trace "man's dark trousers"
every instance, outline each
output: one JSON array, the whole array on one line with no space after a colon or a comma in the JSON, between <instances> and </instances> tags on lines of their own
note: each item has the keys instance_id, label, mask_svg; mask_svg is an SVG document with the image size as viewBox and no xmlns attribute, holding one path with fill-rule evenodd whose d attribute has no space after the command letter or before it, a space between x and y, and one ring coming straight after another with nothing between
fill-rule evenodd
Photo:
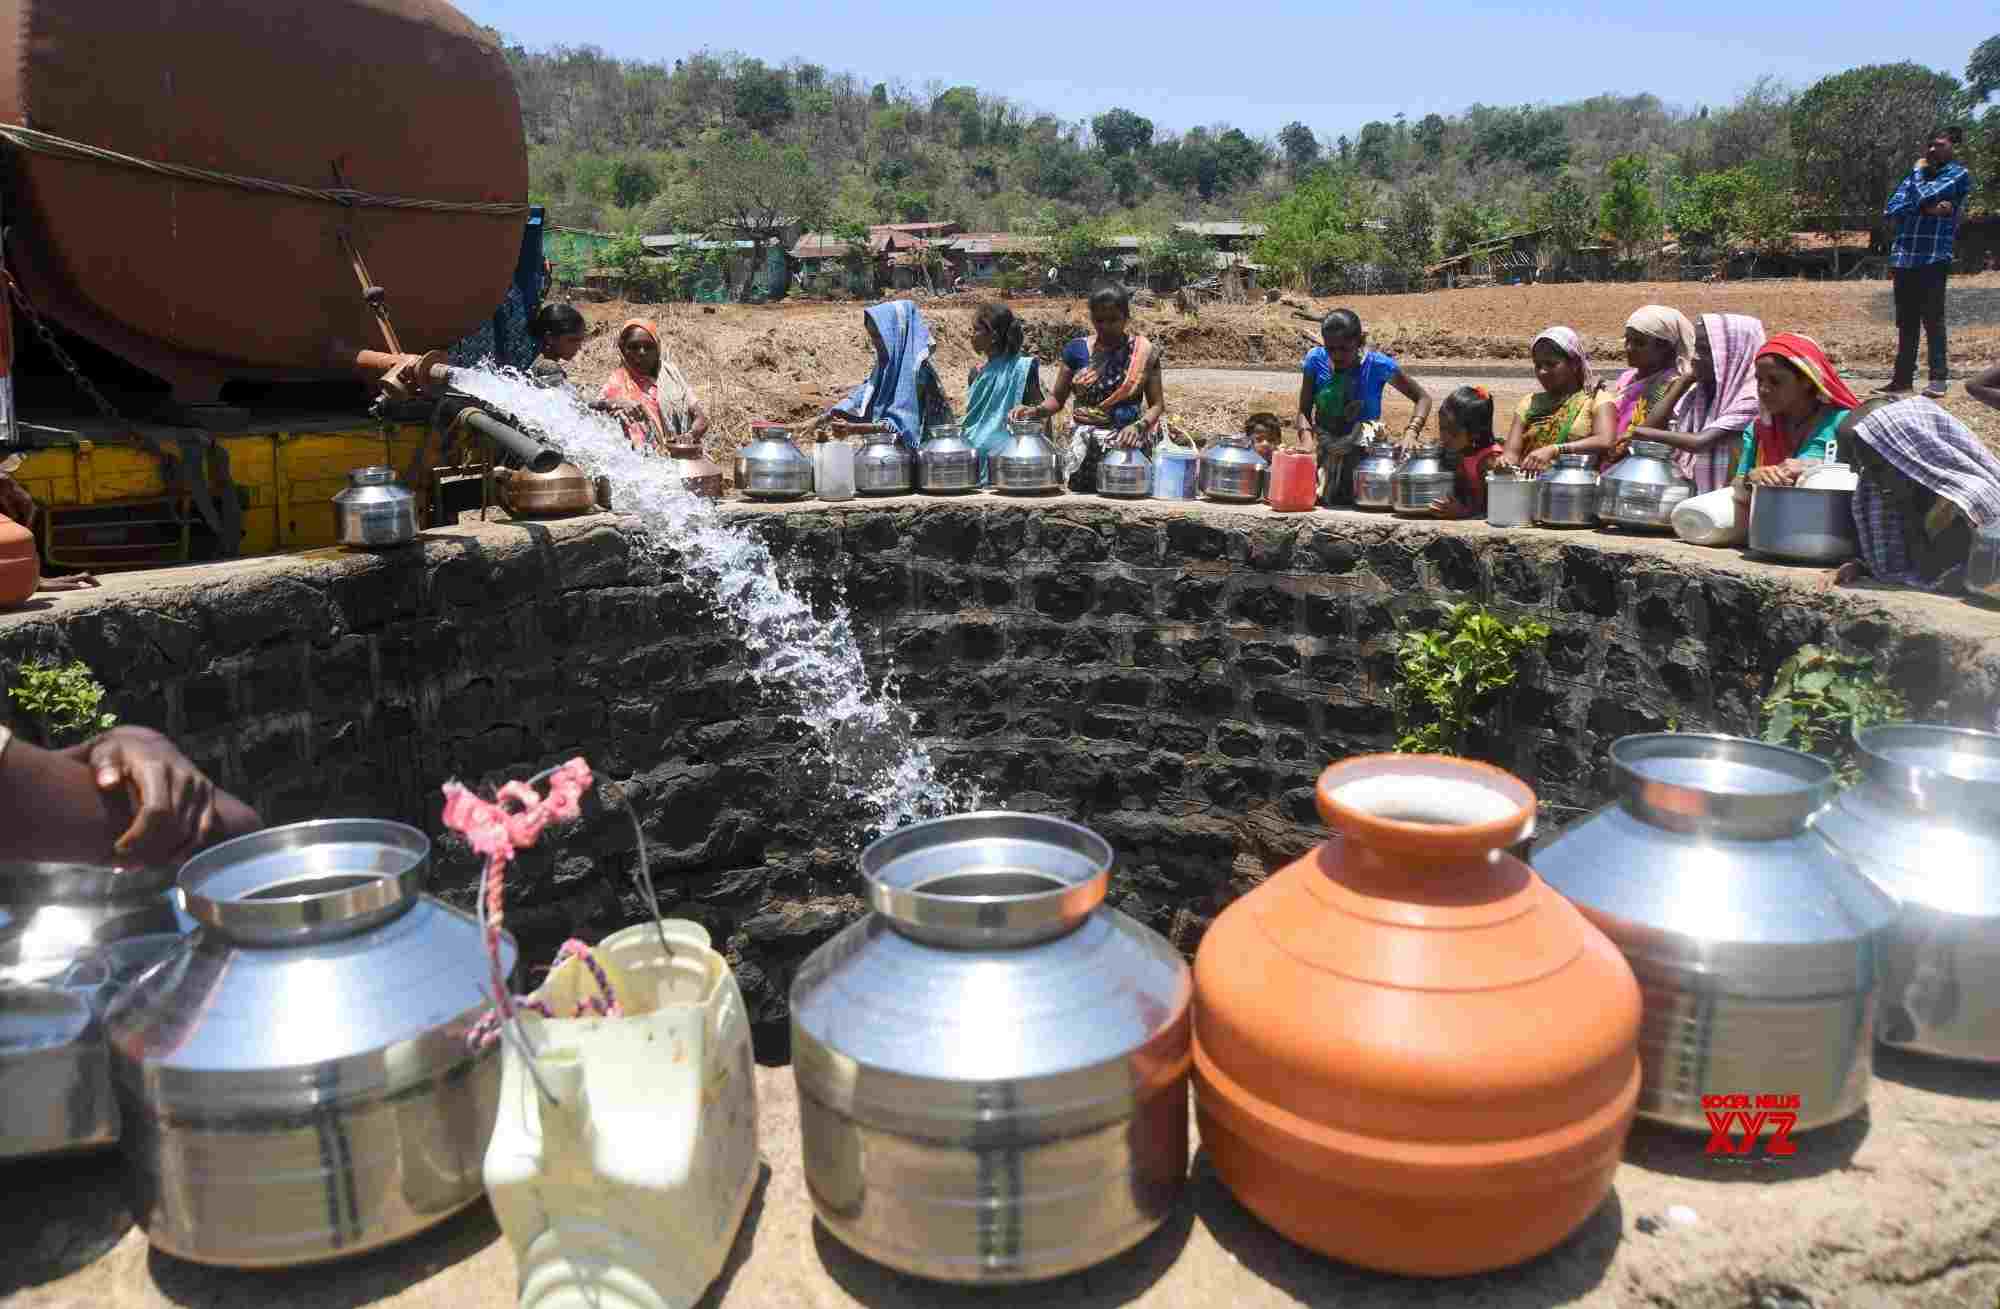
<instances>
[{"instance_id":1,"label":"man's dark trousers","mask_svg":"<svg viewBox=\"0 0 2000 1309\"><path fill-rule=\"evenodd\" d=\"M1901 389L1913 387L1919 330L1928 338L1928 358L1930 382L1941 385L1948 379L1945 297L1950 262L1939 261L1917 266L1893 270L1893 295L1899 342L1891 387Z\"/></svg>"}]
</instances>

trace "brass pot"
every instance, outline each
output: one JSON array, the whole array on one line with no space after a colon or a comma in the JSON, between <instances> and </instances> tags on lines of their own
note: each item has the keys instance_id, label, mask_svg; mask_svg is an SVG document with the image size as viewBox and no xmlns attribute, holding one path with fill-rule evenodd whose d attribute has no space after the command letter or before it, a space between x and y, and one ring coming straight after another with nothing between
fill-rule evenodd
<instances>
[{"instance_id":1,"label":"brass pot","mask_svg":"<svg viewBox=\"0 0 2000 1309\"><path fill-rule=\"evenodd\" d=\"M723 496L725 470L721 465L706 458L702 446L696 443L670 445L669 452L685 489L693 495L704 498L718 499Z\"/></svg>"},{"instance_id":2,"label":"brass pot","mask_svg":"<svg viewBox=\"0 0 2000 1309\"><path fill-rule=\"evenodd\" d=\"M495 477L502 503L511 515L559 515L590 512L594 508L596 491L591 478L575 465L564 462L548 473L535 473L518 469L495 469Z\"/></svg>"}]
</instances>

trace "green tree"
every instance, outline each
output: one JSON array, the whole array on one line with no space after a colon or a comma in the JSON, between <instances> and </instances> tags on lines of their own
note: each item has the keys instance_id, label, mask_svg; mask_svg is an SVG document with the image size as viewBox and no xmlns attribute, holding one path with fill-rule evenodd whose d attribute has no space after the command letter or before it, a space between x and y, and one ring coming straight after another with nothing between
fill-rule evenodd
<instances>
[{"instance_id":1,"label":"green tree","mask_svg":"<svg viewBox=\"0 0 2000 1309\"><path fill-rule=\"evenodd\" d=\"M1435 113L1430 113L1419 122L1415 132L1416 139L1426 158L1434 163L1443 156L1446 127L1445 118Z\"/></svg>"},{"instance_id":2,"label":"green tree","mask_svg":"<svg viewBox=\"0 0 2000 1309\"><path fill-rule=\"evenodd\" d=\"M1114 108L1092 119L1092 131L1098 146L1106 156L1111 157L1143 153L1151 147L1155 128L1152 121L1124 108Z\"/></svg>"},{"instance_id":3,"label":"green tree","mask_svg":"<svg viewBox=\"0 0 2000 1309\"><path fill-rule=\"evenodd\" d=\"M651 166L642 159L619 159L614 166L611 180L613 197L618 205L626 209L643 205L654 198L660 191L659 182Z\"/></svg>"},{"instance_id":4,"label":"green tree","mask_svg":"<svg viewBox=\"0 0 2000 1309\"><path fill-rule=\"evenodd\" d=\"M1848 223L1865 221L1878 230L1884 228L1883 205L1896 184L1910 169L1925 140L1961 104L1961 90L1956 78L1908 62L1891 65L1869 65L1822 79L1800 96L1794 105L1791 134L1795 157L1795 191L1820 231L1844 231Z\"/></svg>"},{"instance_id":5,"label":"green tree","mask_svg":"<svg viewBox=\"0 0 2000 1309\"><path fill-rule=\"evenodd\" d=\"M1166 283L1169 288L1185 284L1209 275L1214 269L1214 252L1203 238L1195 233L1172 229L1162 235L1142 239L1139 253L1150 276Z\"/></svg>"},{"instance_id":6,"label":"green tree","mask_svg":"<svg viewBox=\"0 0 2000 1309\"><path fill-rule=\"evenodd\" d=\"M781 238L786 229L795 224L811 228L826 218L832 200L827 180L801 146L783 147L763 137L723 134L710 139L697 152L694 158L689 214L700 229L723 238L753 241L751 270L761 267L766 243Z\"/></svg>"},{"instance_id":7,"label":"green tree","mask_svg":"<svg viewBox=\"0 0 2000 1309\"><path fill-rule=\"evenodd\" d=\"M976 89L968 86L958 86L941 93L932 103L932 114L935 119L958 124L958 144L961 149L976 149L984 142L984 122Z\"/></svg>"},{"instance_id":8,"label":"green tree","mask_svg":"<svg viewBox=\"0 0 2000 1309\"><path fill-rule=\"evenodd\" d=\"M1667 217L1679 234L1682 244L1722 248L1726 254L1732 236L1746 175L1742 170L1733 169L1728 171L1705 173L1693 178L1677 179Z\"/></svg>"},{"instance_id":9,"label":"green tree","mask_svg":"<svg viewBox=\"0 0 2000 1309\"><path fill-rule=\"evenodd\" d=\"M1385 243L1392 261L1408 275L1419 274L1434 256L1438 218L1436 205L1427 189L1413 186L1404 192L1391 219Z\"/></svg>"},{"instance_id":10,"label":"green tree","mask_svg":"<svg viewBox=\"0 0 2000 1309\"><path fill-rule=\"evenodd\" d=\"M1495 207L1461 200L1449 206L1442 216L1439 227L1439 237L1443 252L1448 258L1458 255L1475 245L1505 234L1508 225L1504 214Z\"/></svg>"},{"instance_id":11,"label":"green tree","mask_svg":"<svg viewBox=\"0 0 2000 1309\"><path fill-rule=\"evenodd\" d=\"M1259 219L1268 232L1255 246L1256 260L1273 268L1289 284L1308 291L1341 266L1365 261L1378 254L1378 241L1363 225L1369 212L1350 175L1341 170L1324 167L1312 171L1291 193L1262 212Z\"/></svg>"},{"instance_id":12,"label":"green tree","mask_svg":"<svg viewBox=\"0 0 2000 1309\"><path fill-rule=\"evenodd\" d=\"M768 68L760 61L747 59L738 71L732 88L735 114L757 132L769 132L793 116L790 79L780 70Z\"/></svg>"},{"instance_id":13,"label":"green tree","mask_svg":"<svg viewBox=\"0 0 2000 1309\"><path fill-rule=\"evenodd\" d=\"M2000 91L2000 34L1986 38L1977 46L1968 61L1965 73L1966 92L1970 105L1978 106Z\"/></svg>"},{"instance_id":14,"label":"green tree","mask_svg":"<svg viewBox=\"0 0 2000 1309\"><path fill-rule=\"evenodd\" d=\"M1537 225L1549 229L1550 242L1565 263L1572 259L1579 248L1588 242L1593 229L1593 212L1588 196L1572 171L1566 170L1537 196L1533 216Z\"/></svg>"},{"instance_id":15,"label":"green tree","mask_svg":"<svg viewBox=\"0 0 2000 1309\"><path fill-rule=\"evenodd\" d=\"M1321 152L1319 141L1313 131L1302 122L1294 121L1282 128L1279 134L1279 143L1284 152L1289 173L1294 180L1318 162Z\"/></svg>"},{"instance_id":16,"label":"green tree","mask_svg":"<svg viewBox=\"0 0 2000 1309\"><path fill-rule=\"evenodd\" d=\"M1381 181L1389 181L1393 173L1392 141L1390 125L1375 120L1364 125L1355 146L1355 163L1362 171Z\"/></svg>"},{"instance_id":17,"label":"green tree","mask_svg":"<svg viewBox=\"0 0 2000 1309\"><path fill-rule=\"evenodd\" d=\"M1786 179L1775 168L1746 166L1742 171L1744 179L1733 208L1731 227L1755 257L1780 254L1792 247L1799 220L1796 201Z\"/></svg>"},{"instance_id":18,"label":"green tree","mask_svg":"<svg viewBox=\"0 0 2000 1309\"><path fill-rule=\"evenodd\" d=\"M1650 190L1651 165L1643 155L1630 154L1613 161L1609 168L1609 184L1599 203L1599 222L1602 227L1621 247L1627 259L1634 258L1639 247L1660 233L1662 222L1660 212Z\"/></svg>"}]
</instances>

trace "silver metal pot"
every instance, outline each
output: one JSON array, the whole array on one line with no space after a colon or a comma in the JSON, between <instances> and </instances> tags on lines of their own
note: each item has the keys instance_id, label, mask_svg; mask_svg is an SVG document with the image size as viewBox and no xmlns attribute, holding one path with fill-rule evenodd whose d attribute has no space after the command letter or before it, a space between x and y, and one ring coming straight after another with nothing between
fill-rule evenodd
<instances>
[{"instance_id":1,"label":"silver metal pot","mask_svg":"<svg viewBox=\"0 0 2000 1309\"><path fill-rule=\"evenodd\" d=\"M1695 482L1681 475L1674 462L1672 448L1661 442L1633 441L1626 458L1605 471L1599 479L1598 516L1603 523L1635 530L1672 531L1672 510L1695 493Z\"/></svg>"},{"instance_id":2,"label":"silver metal pot","mask_svg":"<svg viewBox=\"0 0 2000 1309\"><path fill-rule=\"evenodd\" d=\"M1852 518L1853 491L1812 488L1760 486L1753 488L1747 542L1750 552L1792 562L1831 564L1853 558L1859 550L1858 538Z\"/></svg>"},{"instance_id":3,"label":"silver metal pot","mask_svg":"<svg viewBox=\"0 0 2000 1309\"><path fill-rule=\"evenodd\" d=\"M1253 503L1263 498L1268 470L1267 462L1255 452L1252 438L1246 433L1228 433L1216 437L1201 453L1197 480L1200 493L1210 499L1224 502Z\"/></svg>"},{"instance_id":4,"label":"silver metal pot","mask_svg":"<svg viewBox=\"0 0 2000 1309\"><path fill-rule=\"evenodd\" d=\"M906 827L871 845L860 861L873 914L816 951L799 970L791 992L793 1050L808 1184L821 1222L851 1248L902 1272L943 1281L997 1283L1042 1280L1088 1267L1135 1245L1167 1218L1183 1188L1187 1161L1191 978L1177 951L1151 930L1102 904L1113 856L1108 843L1086 828L1041 815L996 812L954 816Z\"/></svg>"},{"instance_id":5,"label":"silver metal pot","mask_svg":"<svg viewBox=\"0 0 2000 1309\"><path fill-rule=\"evenodd\" d=\"M1900 905L1900 917L1888 944L1878 1037L1884 1044L1946 1058L2000 1064L2000 735L1938 726L1899 724L1869 728L1857 736L1864 779L1845 791L1815 827Z\"/></svg>"},{"instance_id":6,"label":"silver metal pot","mask_svg":"<svg viewBox=\"0 0 2000 1309\"><path fill-rule=\"evenodd\" d=\"M338 543L344 546L369 549L390 547L414 542L419 530L414 493L400 483L394 470L386 466L371 466L349 472L349 485L333 497Z\"/></svg>"},{"instance_id":7,"label":"silver metal pot","mask_svg":"<svg viewBox=\"0 0 2000 1309\"><path fill-rule=\"evenodd\" d=\"M1487 474L1487 521L1491 526L1504 527L1531 525L1534 521L1538 484L1535 479L1517 475L1511 471L1495 469Z\"/></svg>"},{"instance_id":8,"label":"silver metal pot","mask_svg":"<svg viewBox=\"0 0 2000 1309\"><path fill-rule=\"evenodd\" d=\"M1153 463L1142 449L1114 447L1105 450L1097 467L1097 490L1102 495L1123 498L1145 498L1150 495L1153 475Z\"/></svg>"},{"instance_id":9,"label":"silver metal pot","mask_svg":"<svg viewBox=\"0 0 2000 1309\"><path fill-rule=\"evenodd\" d=\"M480 991L489 970L477 922L421 893L431 845L423 833L400 824L340 818L275 828L221 843L189 860L180 877L188 913L201 925L186 949L126 987L111 1003L105 1020L136 1217L155 1247L193 1262L240 1266L283 1266L354 1254L398 1240L445 1218L481 1195L483 1157L497 1109L498 1049L470 1050L466 1033L487 1007ZM503 972L512 972L515 946L503 937Z\"/></svg>"},{"instance_id":10,"label":"silver metal pot","mask_svg":"<svg viewBox=\"0 0 2000 1309\"><path fill-rule=\"evenodd\" d=\"M793 444L788 429L774 424L753 424L752 440L738 450L733 464L737 490L746 498L764 500L796 500L811 495L814 485L813 461Z\"/></svg>"},{"instance_id":11,"label":"silver metal pot","mask_svg":"<svg viewBox=\"0 0 2000 1309\"><path fill-rule=\"evenodd\" d=\"M1441 445L1433 443L1416 447L1398 466L1392 478L1394 509L1398 514L1427 514L1433 500L1452 498L1456 477L1446 465Z\"/></svg>"},{"instance_id":12,"label":"silver metal pot","mask_svg":"<svg viewBox=\"0 0 2000 1309\"><path fill-rule=\"evenodd\" d=\"M1641 1115L1675 1127L1710 1130L1702 1099L1707 1094L1797 1095L1799 1131L1844 1119L1866 1103L1883 950L1896 905L1810 825L1837 790L1832 766L1800 752L1734 737L1665 733L1624 737L1609 755L1617 800L1566 831L1533 858L1536 871L1619 944L1638 978L1643 994Z\"/></svg>"},{"instance_id":13,"label":"silver metal pot","mask_svg":"<svg viewBox=\"0 0 2000 1309\"><path fill-rule=\"evenodd\" d=\"M1965 570L1965 584L1970 594L1991 601L2000 602L2000 522L1975 530Z\"/></svg>"},{"instance_id":14,"label":"silver metal pot","mask_svg":"<svg viewBox=\"0 0 2000 1309\"><path fill-rule=\"evenodd\" d=\"M911 493L914 485L915 459L902 445L894 433L870 434L855 458L855 480L857 495L894 495Z\"/></svg>"},{"instance_id":15,"label":"silver metal pot","mask_svg":"<svg viewBox=\"0 0 2000 1309\"><path fill-rule=\"evenodd\" d=\"M917 453L917 472L920 489L926 494L956 494L977 490L979 483L979 459L976 449L964 439L959 426L941 425L928 429L926 440Z\"/></svg>"},{"instance_id":16,"label":"silver metal pot","mask_svg":"<svg viewBox=\"0 0 2000 1309\"><path fill-rule=\"evenodd\" d=\"M181 931L174 904L172 867L119 867L54 863L0 862L0 905L6 912L0 923L0 983L36 983L53 981L106 945L129 937Z\"/></svg>"},{"instance_id":17,"label":"silver metal pot","mask_svg":"<svg viewBox=\"0 0 2000 1309\"><path fill-rule=\"evenodd\" d=\"M1600 490L1596 473L1592 470L1593 456L1586 454L1564 454L1557 457L1552 466L1537 479L1535 519L1539 525L1559 527L1596 527Z\"/></svg>"},{"instance_id":18,"label":"silver metal pot","mask_svg":"<svg viewBox=\"0 0 2000 1309\"><path fill-rule=\"evenodd\" d=\"M1368 443L1357 447L1352 480L1355 509L1386 510L1393 509L1395 502L1393 478L1398 466L1397 449L1392 442Z\"/></svg>"},{"instance_id":19,"label":"silver metal pot","mask_svg":"<svg viewBox=\"0 0 2000 1309\"><path fill-rule=\"evenodd\" d=\"M991 485L995 491L1016 494L1042 494L1063 490L1063 472L1062 461L1053 444L1046 438L1041 422L1008 422L1009 440L990 455L988 462Z\"/></svg>"}]
</instances>

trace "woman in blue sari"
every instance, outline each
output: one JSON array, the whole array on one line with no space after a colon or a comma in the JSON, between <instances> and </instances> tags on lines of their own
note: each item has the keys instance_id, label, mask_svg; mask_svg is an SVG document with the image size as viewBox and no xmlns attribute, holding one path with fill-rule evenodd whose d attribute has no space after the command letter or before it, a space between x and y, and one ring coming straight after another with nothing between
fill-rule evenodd
<instances>
[{"instance_id":1,"label":"woman in blue sari","mask_svg":"<svg viewBox=\"0 0 2000 1309\"><path fill-rule=\"evenodd\" d=\"M979 452L979 475L981 486L990 482L988 458L1009 439L1007 420L1016 407L1038 405L1043 400L1038 359L1025 351L1025 329L1012 310L995 301L979 305L972 328L972 346L987 360L969 371L967 406L963 425L965 438Z\"/></svg>"},{"instance_id":2,"label":"woman in blue sari","mask_svg":"<svg viewBox=\"0 0 2000 1309\"><path fill-rule=\"evenodd\" d=\"M816 430L830 423L851 430L894 430L900 443L913 452L922 444L926 427L952 422L952 412L930 360L934 344L929 327L912 301L896 299L865 310L864 322L877 356L873 372L847 398L815 419L808 430Z\"/></svg>"}]
</instances>

